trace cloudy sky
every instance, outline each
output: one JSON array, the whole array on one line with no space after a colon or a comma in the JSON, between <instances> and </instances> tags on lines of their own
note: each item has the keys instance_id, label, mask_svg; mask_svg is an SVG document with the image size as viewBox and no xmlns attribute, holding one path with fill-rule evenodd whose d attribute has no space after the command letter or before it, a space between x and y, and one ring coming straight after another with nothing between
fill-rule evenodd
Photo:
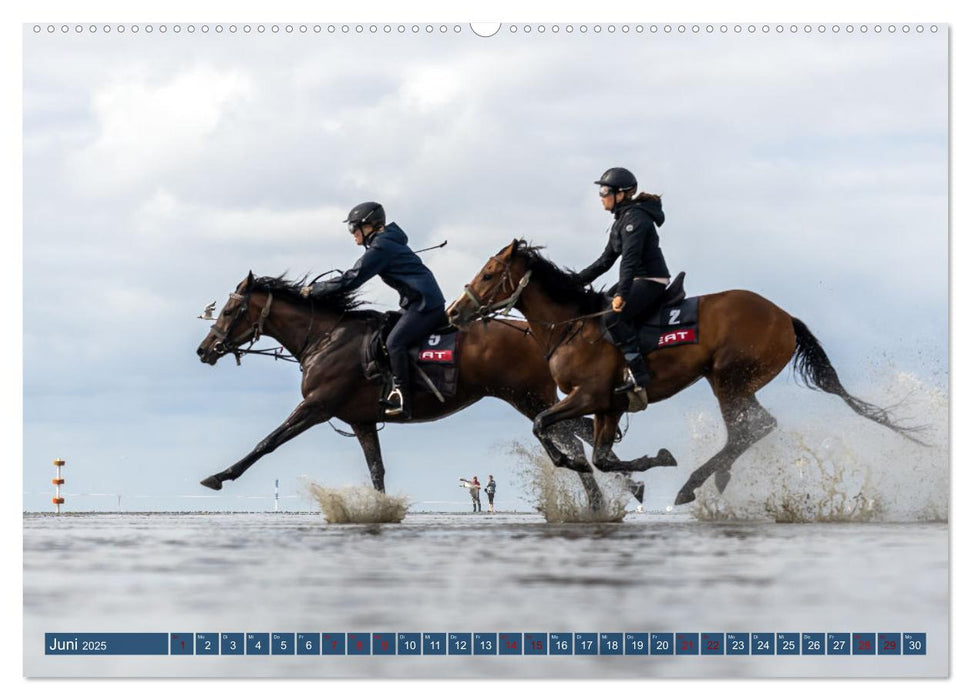
<instances>
[{"instance_id":1,"label":"cloudy sky","mask_svg":"<svg viewBox=\"0 0 971 700\"><path fill-rule=\"evenodd\" d=\"M300 399L298 368L259 357L204 367L194 354L208 327L194 317L213 298L221 305L245 273L301 275L350 266L359 253L340 222L351 205L377 198L420 248L448 240L447 248L423 256L451 300L494 251L518 235L546 245L553 260L575 268L589 263L602 251L611 217L600 209L593 180L608 166L624 165L637 173L644 189L662 194L668 219L660 238L670 268L687 271L688 292L699 294L734 288L753 289L805 321L824 344L850 392L874 400L886 393L880 377L904 373L922 385L945 388L948 379L947 30L851 33L770 31L678 32L594 29L508 26L488 40L464 31L404 31L320 31L230 31L153 30L40 32L24 34L24 508L48 509L52 458L65 457L73 509L134 509L243 509L272 507L273 480L280 477L285 508L308 509L312 504L296 497L301 474L332 487L368 481L358 444L320 425L265 458L217 495L197 482L234 462L281 422ZM489 399L443 422L382 431L389 491L407 494L424 509L466 508L456 477L494 473L500 483L500 508L529 507L518 464L501 453L511 440L532 443L529 423L507 405ZM692 425L718 408L706 385L701 384L635 417L618 453L629 458L664 447L692 455ZM796 425L807 410L827 411L848 436L862 423L837 399L797 388L786 370L762 395L782 425ZM668 503L695 463L647 477L653 503ZM376 308L392 308L397 296L376 280L364 292Z\"/></svg>"}]
</instances>

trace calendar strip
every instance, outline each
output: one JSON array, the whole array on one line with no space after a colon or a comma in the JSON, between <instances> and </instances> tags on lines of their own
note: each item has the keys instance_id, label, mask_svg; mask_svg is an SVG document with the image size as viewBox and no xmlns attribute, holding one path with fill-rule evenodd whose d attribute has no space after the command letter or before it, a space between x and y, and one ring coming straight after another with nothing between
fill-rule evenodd
<instances>
[{"instance_id":1,"label":"calendar strip","mask_svg":"<svg viewBox=\"0 0 971 700\"><path fill-rule=\"evenodd\" d=\"M926 655L926 633L873 632L489 632L232 632L180 633L45 633L45 655L85 655L294 656L698 656L880 656Z\"/></svg>"}]
</instances>

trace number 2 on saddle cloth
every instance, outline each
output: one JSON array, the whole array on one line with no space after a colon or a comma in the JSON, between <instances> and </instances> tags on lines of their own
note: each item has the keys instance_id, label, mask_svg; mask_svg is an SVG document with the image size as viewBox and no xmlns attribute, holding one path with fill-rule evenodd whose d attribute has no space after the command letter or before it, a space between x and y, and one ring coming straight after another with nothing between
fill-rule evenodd
<instances>
[{"instance_id":1,"label":"number 2 on saddle cloth","mask_svg":"<svg viewBox=\"0 0 971 700\"><path fill-rule=\"evenodd\" d=\"M660 308L638 321L640 325L638 335L642 353L646 354L660 348L686 344L699 343L698 307L698 297L686 297L683 286L685 272L680 272L666 289L660 301ZM603 334L610 342L614 341L606 327Z\"/></svg>"}]
</instances>

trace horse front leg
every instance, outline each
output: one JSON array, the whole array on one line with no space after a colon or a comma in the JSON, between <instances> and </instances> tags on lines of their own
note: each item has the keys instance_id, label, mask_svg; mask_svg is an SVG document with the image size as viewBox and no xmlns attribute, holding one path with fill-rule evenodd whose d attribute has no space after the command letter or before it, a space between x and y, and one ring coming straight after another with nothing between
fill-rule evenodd
<instances>
[{"instance_id":1,"label":"horse front leg","mask_svg":"<svg viewBox=\"0 0 971 700\"><path fill-rule=\"evenodd\" d=\"M678 466L674 456L665 448L660 449L655 457L644 456L628 461L619 459L612 451L612 446L622 412L595 414L595 441L593 455L594 466L605 472L622 472L641 471L660 466Z\"/></svg>"},{"instance_id":2,"label":"horse front leg","mask_svg":"<svg viewBox=\"0 0 971 700\"><path fill-rule=\"evenodd\" d=\"M268 435L246 456L225 470L209 477L199 483L214 490L220 490L224 481L237 479L254 463L262 457L314 425L327 420L331 417L322 410L319 404L304 400L296 408L281 425Z\"/></svg>"},{"instance_id":3,"label":"horse front leg","mask_svg":"<svg viewBox=\"0 0 971 700\"><path fill-rule=\"evenodd\" d=\"M373 488L378 491L384 493L385 489L384 480L385 472L377 430L375 423L352 423L351 426L363 451L371 477Z\"/></svg>"},{"instance_id":4,"label":"horse front leg","mask_svg":"<svg viewBox=\"0 0 971 700\"><path fill-rule=\"evenodd\" d=\"M591 511L598 512L602 510L604 505L604 496L596 480L593 469L587 461L581 444L577 436L577 430L583 431L582 422L590 419L568 419L553 425L549 429L550 438L560 447L567 451L567 455L570 461L565 467L577 472L588 501ZM593 442L591 427L589 441Z\"/></svg>"},{"instance_id":5,"label":"horse front leg","mask_svg":"<svg viewBox=\"0 0 971 700\"><path fill-rule=\"evenodd\" d=\"M569 419L553 425L550 429L549 437L561 451L565 451L566 463L562 466L578 473L592 511L602 511L604 500L603 494L593 474L593 469L587 461L577 434L588 432L590 436L589 440L592 445L592 421L585 418ZM525 415L538 418L538 407L534 402L511 399L510 402ZM588 431L585 421L591 425ZM546 445L541 441L546 450Z\"/></svg>"},{"instance_id":6,"label":"horse front leg","mask_svg":"<svg viewBox=\"0 0 971 700\"><path fill-rule=\"evenodd\" d=\"M540 442L556 467L571 467L571 458L556 445L550 429L558 423L584 415L587 411L590 404L588 397L577 386L565 398L537 415L533 422L533 433Z\"/></svg>"}]
</instances>

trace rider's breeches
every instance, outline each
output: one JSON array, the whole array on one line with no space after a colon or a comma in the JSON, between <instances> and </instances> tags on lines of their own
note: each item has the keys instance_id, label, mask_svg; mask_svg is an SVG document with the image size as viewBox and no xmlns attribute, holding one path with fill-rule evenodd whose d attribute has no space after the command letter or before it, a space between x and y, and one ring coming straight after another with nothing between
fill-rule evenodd
<instances>
[{"instance_id":1,"label":"rider's breeches","mask_svg":"<svg viewBox=\"0 0 971 700\"><path fill-rule=\"evenodd\" d=\"M403 386L407 387L409 378L409 348L417 345L437 328L445 323L444 308L435 308L420 312L416 310L408 309L404 311L402 316L390 333L386 343L393 375Z\"/></svg>"},{"instance_id":2,"label":"rider's breeches","mask_svg":"<svg viewBox=\"0 0 971 700\"><path fill-rule=\"evenodd\" d=\"M656 302L660 299L666 288L664 284L643 278L636 278L633 282L623 309L618 313L611 310L606 314L605 325L609 330L614 341L625 353L640 354L637 329L642 321L640 317L654 310Z\"/></svg>"}]
</instances>

